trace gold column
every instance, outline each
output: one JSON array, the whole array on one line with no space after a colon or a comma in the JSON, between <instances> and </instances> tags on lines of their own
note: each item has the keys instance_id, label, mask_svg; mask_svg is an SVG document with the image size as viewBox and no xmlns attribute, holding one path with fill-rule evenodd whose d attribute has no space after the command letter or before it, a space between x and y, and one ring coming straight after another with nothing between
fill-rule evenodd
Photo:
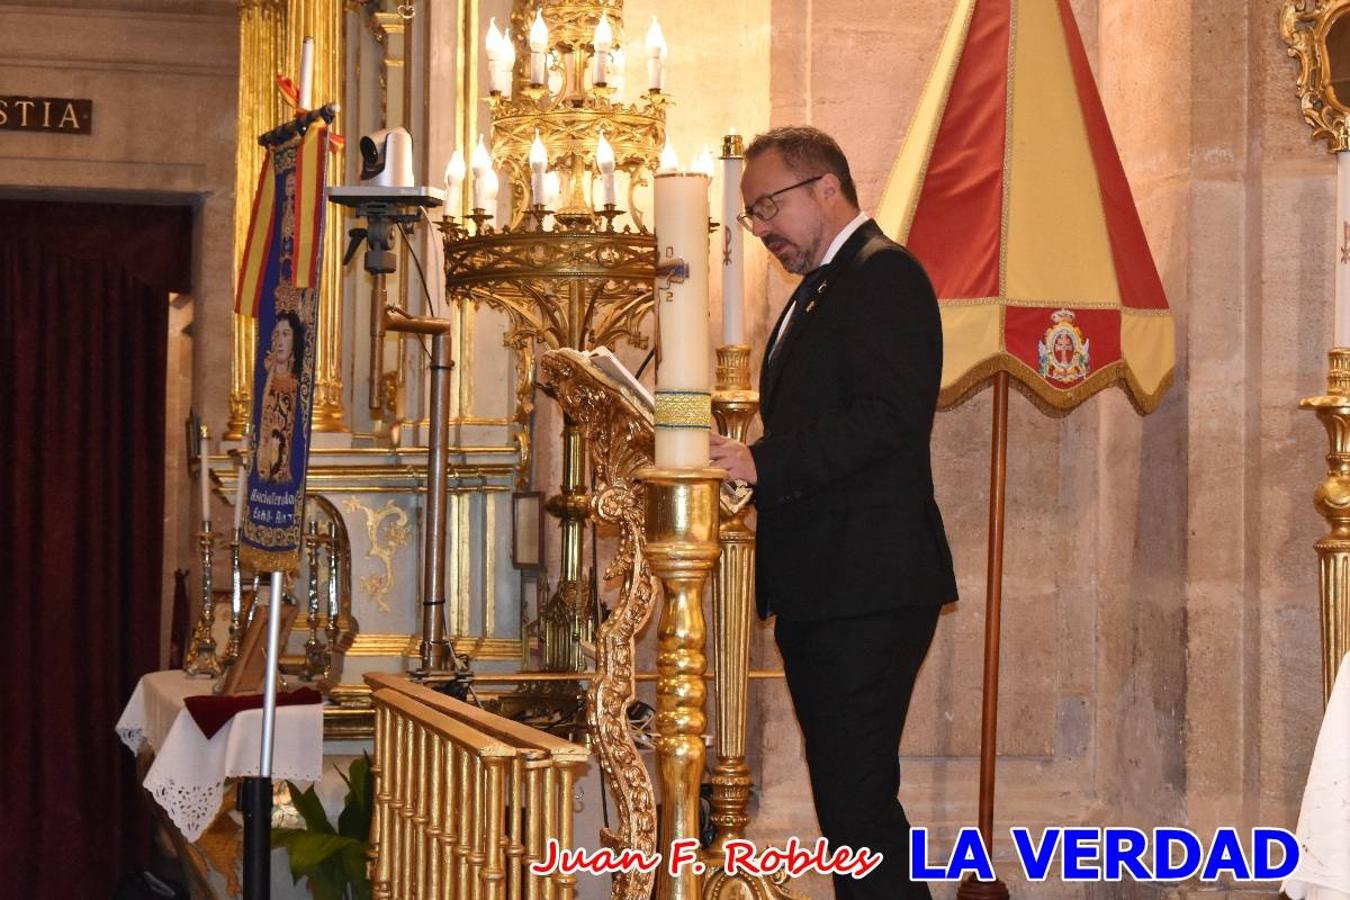
<instances>
[{"instance_id":1,"label":"gold column","mask_svg":"<svg viewBox=\"0 0 1350 900\"><path fill-rule=\"evenodd\" d=\"M645 484L644 499L648 561L665 588L658 626L656 748L661 791L660 845L664 850L679 840L698 840L699 791L704 764L706 635L702 606L702 590L720 554L717 539L719 490L724 471L712 469L652 468L635 473ZM684 866L671 875L664 867L658 878L657 896L665 900L699 900L703 881L700 864Z\"/></svg>"},{"instance_id":2,"label":"gold column","mask_svg":"<svg viewBox=\"0 0 1350 900\"><path fill-rule=\"evenodd\" d=\"M1313 410L1326 429L1329 443L1327 476L1314 492L1314 506L1330 525L1330 532L1315 544L1319 560L1324 704L1329 697L1340 661L1350 649L1350 348L1336 348L1329 351L1328 394L1305 399L1300 404L1303 409Z\"/></svg>"},{"instance_id":3,"label":"gold column","mask_svg":"<svg viewBox=\"0 0 1350 900\"><path fill-rule=\"evenodd\" d=\"M342 354L343 295L342 256L346 237L341 218L330 207L325 227L315 363L312 427L315 431L340 432L348 430L343 403ZM328 0L288 0L288 59L292 61L288 70L298 79L301 44L305 36L314 38L314 70L312 96L315 106L334 101L345 108L345 4ZM327 182L330 186L346 183L345 149L329 154ZM340 114L334 125L336 131L347 136L343 118Z\"/></svg>"},{"instance_id":4,"label":"gold column","mask_svg":"<svg viewBox=\"0 0 1350 900\"><path fill-rule=\"evenodd\" d=\"M276 73L287 71L286 25L288 16L286 0L239 0L240 34L239 92L236 149L236 188L234 257L236 264L243 251L252 210L252 202L264 151L257 141L258 136L276 126L286 116L286 108L275 85ZM250 414L253 367L256 338L253 318L232 315L232 360L231 387L226 439L240 439Z\"/></svg>"},{"instance_id":5,"label":"gold column","mask_svg":"<svg viewBox=\"0 0 1350 900\"><path fill-rule=\"evenodd\" d=\"M721 551L713 587L715 698L718 725L715 742L717 762L712 779L712 820L718 832L707 852L709 868L703 891L704 900L796 900L800 897L786 887L786 872L758 877L741 872L728 876L724 867L727 841L744 839L753 782L746 760L746 742L750 633L755 593L755 534L745 521L751 493L748 489L736 492L733 500L723 492L719 533ZM717 382L713 397L713 414L722 435L744 442L759 405L759 394L750 389L749 345L729 345L717 348Z\"/></svg>"}]
</instances>

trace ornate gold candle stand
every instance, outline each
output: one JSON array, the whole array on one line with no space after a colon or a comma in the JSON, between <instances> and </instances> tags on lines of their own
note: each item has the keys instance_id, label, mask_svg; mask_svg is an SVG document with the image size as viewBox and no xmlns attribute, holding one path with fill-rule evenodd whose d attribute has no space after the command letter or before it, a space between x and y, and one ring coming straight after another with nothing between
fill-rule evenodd
<instances>
[{"instance_id":1,"label":"ornate gold candle stand","mask_svg":"<svg viewBox=\"0 0 1350 900\"><path fill-rule=\"evenodd\" d=\"M715 694L717 711L716 763L712 780L712 820L718 832L706 854L709 866L703 893L705 900L796 900L800 896L786 887L787 873L779 872L771 876L754 876L743 872L727 875L724 865L727 841L744 839L753 782L746 760L746 740L750 636L755 585L755 533L745 521L753 491L745 485L722 488L719 539L721 547L713 593ZM711 403L720 434L745 443L749 427L758 410L759 394L750 389L749 345L729 345L717 348L717 382Z\"/></svg>"},{"instance_id":2,"label":"ornate gold candle stand","mask_svg":"<svg viewBox=\"0 0 1350 900\"><path fill-rule=\"evenodd\" d=\"M219 677L223 671L221 662L216 652L216 643L212 634L214 615L212 592L212 561L215 536L211 528L211 524L208 520L203 522L203 529L199 536L202 571L202 595L200 612L193 631L192 642L184 662L184 672L190 676ZM202 465L207 465L203 458Z\"/></svg>"},{"instance_id":3,"label":"ornate gold candle stand","mask_svg":"<svg viewBox=\"0 0 1350 900\"><path fill-rule=\"evenodd\" d=\"M648 562L665 589L658 624L656 748L662 802L659 833L664 852L676 841L699 840L699 794L706 752L702 738L707 722L705 710L706 632L702 608L702 592L720 554L717 538L719 493L724 471L715 469L683 469L654 467L640 470L637 475L643 482ZM664 900L700 900L703 881L703 864L679 867L672 875L664 865L658 879L656 895Z\"/></svg>"},{"instance_id":4,"label":"ornate gold candle stand","mask_svg":"<svg viewBox=\"0 0 1350 900\"><path fill-rule=\"evenodd\" d=\"M1331 531L1315 544L1320 566L1320 590L1324 702L1328 699L1340 660L1350 649L1350 348L1337 348L1330 350L1327 394L1304 399L1300 408L1313 410L1326 429L1329 442L1327 475L1314 494L1314 506L1327 521Z\"/></svg>"},{"instance_id":5,"label":"ornate gold candle stand","mask_svg":"<svg viewBox=\"0 0 1350 900\"><path fill-rule=\"evenodd\" d=\"M242 636L242 576L240 558L241 529L233 527L230 546L231 570L231 615L228 641L223 658L223 668L227 668L237 660Z\"/></svg>"}]
</instances>

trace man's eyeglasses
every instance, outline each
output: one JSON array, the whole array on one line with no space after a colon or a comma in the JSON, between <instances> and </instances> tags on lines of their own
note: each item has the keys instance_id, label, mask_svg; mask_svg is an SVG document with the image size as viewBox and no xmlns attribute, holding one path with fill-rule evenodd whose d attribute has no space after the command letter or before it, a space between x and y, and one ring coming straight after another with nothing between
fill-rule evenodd
<instances>
[{"instance_id":1,"label":"man's eyeglasses","mask_svg":"<svg viewBox=\"0 0 1350 900\"><path fill-rule=\"evenodd\" d=\"M797 188L810 184L823 178L824 173L804 180L761 197L750 207L744 212L736 216L738 221L746 230L752 230L755 221L766 222L772 219L779 212L780 207L775 198Z\"/></svg>"}]
</instances>

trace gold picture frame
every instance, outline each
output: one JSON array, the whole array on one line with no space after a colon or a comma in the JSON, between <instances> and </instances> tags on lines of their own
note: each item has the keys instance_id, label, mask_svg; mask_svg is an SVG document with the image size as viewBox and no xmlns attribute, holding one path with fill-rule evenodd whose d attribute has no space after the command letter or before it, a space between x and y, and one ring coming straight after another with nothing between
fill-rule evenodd
<instances>
[{"instance_id":1,"label":"gold picture frame","mask_svg":"<svg viewBox=\"0 0 1350 900\"><path fill-rule=\"evenodd\" d=\"M1350 151L1350 136L1347 132L1347 120L1350 116L1350 0L1285 0L1280 11L1280 33L1288 48L1288 54L1300 63L1296 86L1303 118L1313 130L1314 140L1326 140L1330 152Z\"/></svg>"}]
</instances>

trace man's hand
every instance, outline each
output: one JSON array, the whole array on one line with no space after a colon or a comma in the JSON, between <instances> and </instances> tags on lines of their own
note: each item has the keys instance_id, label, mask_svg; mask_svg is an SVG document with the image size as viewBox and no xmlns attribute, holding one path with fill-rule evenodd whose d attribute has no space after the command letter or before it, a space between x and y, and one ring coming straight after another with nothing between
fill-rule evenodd
<instances>
[{"instance_id":1,"label":"man's hand","mask_svg":"<svg viewBox=\"0 0 1350 900\"><path fill-rule=\"evenodd\" d=\"M713 467L727 470L729 481L742 480L752 485L757 482L757 471L753 457L747 445L713 432L711 436L711 463Z\"/></svg>"}]
</instances>

